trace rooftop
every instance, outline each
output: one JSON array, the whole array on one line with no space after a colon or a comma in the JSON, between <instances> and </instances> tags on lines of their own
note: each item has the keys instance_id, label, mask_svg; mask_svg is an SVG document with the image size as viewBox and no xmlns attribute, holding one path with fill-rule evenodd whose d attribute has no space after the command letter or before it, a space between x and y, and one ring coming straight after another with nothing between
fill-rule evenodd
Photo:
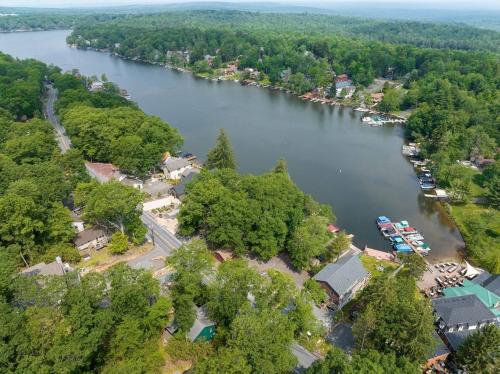
<instances>
[{"instance_id":1,"label":"rooftop","mask_svg":"<svg viewBox=\"0 0 500 374\"><path fill-rule=\"evenodd\" d=\"M469 295L450 297L444 297L433 299L432 302L436 314L440 316L448 326L453 326L461 324L476 324L481 322L494 320L495 316L481 301L476 295L471 294Z\"/></svg>"},{"instance_id":2,"label":"rooftop","mask_svg":"<svg viewBox=\"0 0 500 374\"><path fill-rule=\"evenodd\" d=\"M174 190L177 197L184 195L185 191L185 189L188 183L191 182L196 175L196 173L190 173L185 177L183 178L181 182L177 185L173 187L173 191Z\"/></svg>"},{"instance_id":3,"label":"rooftop","mask_svg":"<svg viewBox=\"0 0 500 374\"><path fill-rule=\"evenodd\" d=\"M78 247L82 245L86 244L98 238L106 235L104 231L95 227L93 228L86 229L78 233L74 241L74 244Z\"/></svg>"},{"instance_id":4,"label":"rooftop","mask_svg":"<svg viewBox=\"0 0 500 374\"><path fill-rule=\"evenodd\" d=\"M487 289L480 285L464 279L462 287L456 286L458 287L445 288L443 292L445 297L449 297L469 295L473 295L477 296L486 307L496 316L500 316L500 297L495 294Z\"/></svg>"},{"instance_id":5,"label":"rooftop","mask_svg":"<svg viewBox=\"0 0 500 374\"><path fill-rule=\"evenodd\" d=\"M191 165L189 161L187 159L174 157L170 157L165 161L164 162L164 168L169 172L175 171Z\"/></svg>"},{"instance_id":6,"label":"rooftop","mask_svg":"<svg viewBox=\"0 0 500 374\"><path fill-rule=\"evenodd\" d=\"M56 261L53 262L48 264L44 263L46 262L39 263L35 265L21 271L22 274L29 276L34 276L39 275L43 276L56 275L60 276L65 274L64 268L63 264Z\"/></svg>"},{"instance_id":7,"label":"rooftop","mask_svg":"<svg viewBox=\"0 0 500 374\"><path fill-rule=\"evenodd\" d=\"M332 263L327 265L318 273L314 277L315 280L325 282L340 296L346 293L356 284L366 277L368 273L361 262L358 255L348 254L339 259L336 263Z\"/></svg>"},{"instance_id":8,"label":"rooftop","mask_svg":"<svg viewBox=\"0 0 500 374\"><path fill-rule=\"evenodd\" d=\"M485 271L479 275L472 280L472 282L480 285L496 295L496 296L500 296L500 276L499 274L493 275L486 271Z\"/></svg>"},{"instance_id":9,"label":"rooftop","mask_svg":"<svg viewBox=\"0 0 500 374\"><path fill-rule=\"evenodd\" d=\"M458 351L459 346L460 346L465 339L475 331L471 330L464 330L462 331L458 331L445 333L445 336L448 341L449 345L455 352Z\"/></svg>"}]
</instances>

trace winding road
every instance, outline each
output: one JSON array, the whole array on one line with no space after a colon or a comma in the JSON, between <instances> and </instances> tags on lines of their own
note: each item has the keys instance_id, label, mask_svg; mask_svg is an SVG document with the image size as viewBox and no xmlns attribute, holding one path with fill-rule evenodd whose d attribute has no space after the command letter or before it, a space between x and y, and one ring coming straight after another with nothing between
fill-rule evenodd
<instances>
[{"instance_id":1,"label":"winding road","mask_svg":"<svg viewBox=\"0 0 500 374\"><path fill-rule=\"evenodd\" d=\"M155 246L163 251L168 256L175 249L181 246L182 242L173 234L155 220L151 213L143 211L141 216L141 220L148 230L148 236L154 240ZM45 115L55 129L57 142L63 154L71 148L71 142L59 120L55 113L54 105L57 99L58 91L51 84L47 84L46 87L48 95L48 98L45 104Z\"/></svg>"}]
</instances>

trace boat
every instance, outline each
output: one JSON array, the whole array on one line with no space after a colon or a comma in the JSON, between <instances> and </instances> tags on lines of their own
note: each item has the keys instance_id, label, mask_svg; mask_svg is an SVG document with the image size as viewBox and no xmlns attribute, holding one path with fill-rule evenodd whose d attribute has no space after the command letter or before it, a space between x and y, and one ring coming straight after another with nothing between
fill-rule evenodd
<instances>
[{"instance_id":1,"label":"boat","mask_svg":"<svg viewBox=\"0 0 500 374\"><path fill-rule=\"evenodd\" d=\"M391 221L388 217L384 216L378 216L376 220L377 224L379 227L383 224L391 224Z\"/></svg>"},{"instance_id":2,"label":"boat","mask_svg":"<svg viewBox=\"0 0 500 374\"><path fill-rule=\"evenodd\" d=\"M428 190L435 189L436 187L436 185L432 183L421 183L420 186L421 189L424 190Z\"/></svg>"},{"instance_id":3,"label":"boat","mask_svg":"<svg viewBox=\"0 0 500 374\"><path fill-rule=\"evenodd\" d=\"M418 232L417 230L412 227L409 226L404 228L402 234L405 235L417 234Z\"/></svg>"},{"instance_id":4,"label":"boat","mask_svg":"<svg viewBox=\"0 0 500 374\"><path fill-rule=\"evenodd\" d=\"M396 230L392 227L388 227L380 230L382 235L385 237L389 237L395 234L396 234Z\"/></svg>"},{"instance_id":5,"label":"boat","mask_svg":"<svg viewBox=\"0 0 500 374\"><path fill-rule=\"evenodd\" d=\"M404 241L402 237L398 235L391 235L389 238L390 241L394 243L404 243Z\"/></svg>"},{"instance_id":6,"label":"boat","mask_svg":"<svg viewBox=\"0 0 500 374\"><path fill-rule=\"evenodd\" d=\"M414 234L407 236L407 240L414 241L418 240L419 241L424 240L424 237L422 235L418 234Z\"/></svg>"},{"instance_id":7,"label":"boat","mask_svg":"<svg viewBox=\"0 0 500 374\"><path fill-rule=\"evenodd\" d=\"M401 243L403 244L394 244L393 247L396 252L401 253L411 253L413 250L411 246L405 243Z\"/></svg>"}]
</instances>

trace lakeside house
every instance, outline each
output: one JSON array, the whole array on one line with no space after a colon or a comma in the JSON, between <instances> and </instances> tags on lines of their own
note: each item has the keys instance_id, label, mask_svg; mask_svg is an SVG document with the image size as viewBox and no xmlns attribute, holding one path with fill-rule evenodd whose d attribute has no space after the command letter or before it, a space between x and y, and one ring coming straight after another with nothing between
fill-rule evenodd
<instances>
[{"instance_id":1,"label":"lakeside house","mask_svg":"<svg viewBox=\"0 0 500 374\"><path fill-rule=\"evenodd\" d=\"M185 194L185 190L188 183L189 184L199 172L197 169L191 169L188 174L186 174L180 183L176 185L172 188L172 192L177 199L182 200Z\"/></svg>"},{"instance_id":2,"label":"lakeside house","mask_svg":"<svg viewBox=\"0 0 500 374\"><path fill-rule=\"evenodd\" d=\"M342 257L335 263L328 264L319 272L313 277L325 290L329 296L330 301L339 309L352 300L357 292L366 286L369 279L370 275L366 270L359 259L359 255L351 252Z\"/></svg>"},{"instance_id":3,"label":"lakeside house","mask_svg":"<svg viewBox=\"0 0 500 374\"><path fill-rule=\"evenodd\" d=\"M108 242L108 238L105 232L99 228L93 227L79 232L74 240L74 244L79 251L85 251L89 252L95 250L99 250L106 246Z\"/></svg>"},{"instance_id":4,"label":"lakeside house","mask_svg":"<svg viewBox=\"0 0 500 374\"><path fill-rule=\"evenodd\" d=\"M462 342L472 333L478 329L490 324L499 324L500 311L498 308L498 302L496 308L487 307L478 295L472 293L458 296L446 296L432 300L432 303L436 317L437 329L441 336L444 336L445 341L452 350L456 351Z\"/></svg>"},{"instance_id":5,"label":"lakeside house","mask_svg":"<svg viewBox=\"0 0 500 374\"><path fill-rule=\"evenodd\" d=\"M184 158L174 157L169 157L164 160L163 165L163 171L167 179L176 180L181 179L182 175L185 171L193 168L191 164L188 160Z\"/></svg>"},{"instance_id":6,"label":"lakeside house","mask_svg":"<svg viewBox=\"0 0 500 374\"><path fill-rule=\"evenodd\" d=\"M50 276L54 275L57 276L61 276L73 270L67 263L63 263L60 257L56 257L55 261L47 264L44 262L42 262L27 268L21 271L21 274L25 276Z\"/></svg>"},{"instance_id":7,"label":"lakeside house","mask_svg":"<svg viewBox=\"0 0 500 374\"><path fill-rule=\"evenodd\" d=\"M347 74L340 74L334 78L335 86L336 90L337 90L351 86L352 86L352 81L348 76Z\"/></svg>"}]
</instances>

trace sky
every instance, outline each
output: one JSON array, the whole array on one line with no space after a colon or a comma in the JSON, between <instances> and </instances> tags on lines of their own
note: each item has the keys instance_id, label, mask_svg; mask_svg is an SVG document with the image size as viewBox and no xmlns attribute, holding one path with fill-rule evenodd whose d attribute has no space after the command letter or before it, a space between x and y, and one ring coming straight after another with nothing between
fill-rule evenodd
<instances>
[{"instance_id":1,"label":"sky","mask_svg":"<svg viewBox=\"0 0 500 374\"><path fill-rule=\"evenodd\" d=\"M337 3L348 3L352 5L356 3L371 3L375 4L380 3L396 3L398 6L404 4L422 7L437 8L465 8L482 10L483 9L500 9L500 0L477 0L473 1L469 0L314 0L310 1L304 0L275 0L273 1L259 0L250 1L246 0L225 0L227 2L263 2L312 6L321 7L322 4L331 6ZM213 0L0 0L0 6L17 6L22 7L26 6L33 7L77 7L84 6L88 7L95 6L125 5L138 4L165 4L172 3L209 2ZM216 1L225 1L223 0L215 0Z\"/></svg>"}]
</instances>

